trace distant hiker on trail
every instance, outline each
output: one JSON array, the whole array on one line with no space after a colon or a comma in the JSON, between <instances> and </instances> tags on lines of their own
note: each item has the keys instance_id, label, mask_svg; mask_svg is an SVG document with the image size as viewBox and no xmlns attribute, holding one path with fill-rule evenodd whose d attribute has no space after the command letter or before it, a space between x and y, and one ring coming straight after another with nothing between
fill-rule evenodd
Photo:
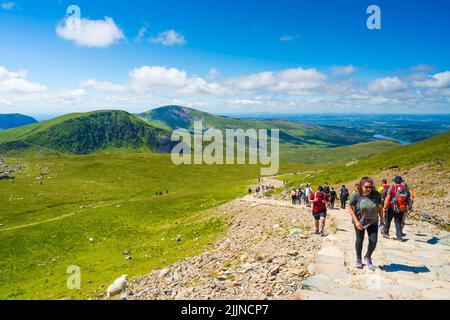
<instances>
[{"instance_id":1,"label":"distant hiker on trail","mask_svg":"<svg viewBox=\"0 0 450 320\"><path fill-rule=\"evenodd\" d=\"M330 208L333 208L334 210L334 203L337 197L337 194L334 188L332 187L331 186L330 197Z\"/></svg>"},{"instance_id":2,"label":"distant hiker on trail","mask_svg":"<svg viewBox=\"0 0 450 320\"><path fill-rule=\"evenodd\" d=\"M323 187L323 190L325 194L326 195L328 200L327 205L327 207L329 207L330 193L330 187L329 187L327 182L326 182Z\"/></svg>"},{"instance_id":3,"label":"distant hiker on trail","mask_svg":"<svg viewBox=\"0 0 450 320\"><path fill-rule=\"evenodd\" d=\"M303 192L301 188L298 188L297 191L297 204L301 205L301 201L303 197Z\"/></svg>"},{"instance_id":4,"label":"distant hiker on trail","mask_svg":"<svg viewBox=\"0 0 450 320\"><path fill-rule=\"evenodd\" d=\"M355 246L356 252L356 268L363 269L362 258L362 251L364 238L366 230L367 230L369 241L367 252L365 256L366 266L373 271L377 268L373 264L371 258L376 246L378 238L378 223L380 218L383 224L383 209L380 194L375 190L372 179L368 177L363 177L360 182L358 192L354 193L351 198L349 204L349 211L355 228L356 236Z\"/></svg>"},{"instance_id":5,"label":"distant hiker on trail","mask_svg":"<svg viewBox=\"0 0 450 320\"><path fill-rule=\"evenodd\" d=\"M390 185L388 185L387 180L388 179L382 179L382 184L378 187L377 191L382 195L384 189L389 189Z\"/></svg>"},{"instance_id":6,"label":"distant hiker on trail","mask_svg":"<svg viewBox=\"0 0 450 320\"><path fill-rule=\"evenodd\" d=\"M311 194L310 199L313 203L312 211L315 221L316 230L315 233L324 236L324 231L326 219L327 211L327 204L329 200L324 192L324 188L320 185L315 193Z\"/></svg>"},{"instance_id":7,"label":"distant hiker on trail","mask_svg":"<svg viewBox=\"0 0 450 320\"><path fill-rule=\"evenodd\" d=\"M395 185L391 186L388 191L386 197L384 205L386 220L383 236L389 239L389 232L392 219L394 219L396 228L396 235L398 241L403 241L403 235L401 225L405 215L408 209L408 198L410 198L410 195L406 187L402 184L403 180L401 176L396 176L393 180L395 183Z\"/></svg>"},{"instance_id":8,"label":"distant hiker on trail","mask_svg":"<svg viewBox=\"0 0 450 320\"><path fill-rule=\"evenodd\" d=\"M341 190L340 188L340 193L341 209L345 209L346 207L346 203L349 197L349 192L345 185L342 185Z\"/></svg>"},{"instance_id":9,"label":"distant hiker on trail","mask_svg":"<svg viewBox=\"0 0 450 320\"><path fill-rule=\"evenodd\" d=\"M414 195L413 190L410 189L405 181L404 180L402 184L404 185L404 186L408 191L409 195L407 203L408 204L408 208L407 212L403 215L403 219L401 223L402 237L406 236L407 235L403 233L404 225L405 227L405 222L407 214L413 211Z\"/></svg>"},{"instance_id":10,"label":"distant hiker on trail","mask_svg":"<svg viewBox=\"0 0 450 320\"><path fill-rule=\"evenodd\" d=\"M293 188L291 191L292 206L293 205L297 204L296 203L296 192Z\"/></svg>"},{"instance_id":11,"label":"distant hiker on trail","mask_svg":"<svg viewBox=\"0 0 450 320\"><path fill-rule=\"evenodd\" d=\"M359 188L360 187L358 183L356 183L353 190L352 191L352 195L358 192Z\"/></svg>"},{"instance_id":12,"label":"distant hiker on trail","mask_svg":"<svg viewBox=\"0 0 450 320\"><path fill-rule=\"evenodd\" d=\"M382 179L382 185L378 187L378 192L379 192L381 196L381 200L384 207L384 203L389 190L390 186L387 182L387 179ZM380 227L380 230L382 235L384 235L385 234L384 225ZM386 219L385 213L383 209L383 221L387 220Z\"/></svg>"},{"instance_id":13,"label":"distant hiker on trail","mask_svg":"<svg viewBox=\"0 0 450 320\"><path fill-rule=\"evenodd\" d=\"M248 194L251 195L252 193L252 189L250 186L248 189Z\"/></svg>"},{"instance_id":14,"label":"distant hiker on trail","mask_svg":"<svg viewBox=\"0 0 450 320\"><path fill-rule=\"evenodd\" d=\"M304 192L305 196L305 203L307 207L310 207L310 197L312 193L312 190L309 184L307 184Z\"/></svg>"}]
</instances>

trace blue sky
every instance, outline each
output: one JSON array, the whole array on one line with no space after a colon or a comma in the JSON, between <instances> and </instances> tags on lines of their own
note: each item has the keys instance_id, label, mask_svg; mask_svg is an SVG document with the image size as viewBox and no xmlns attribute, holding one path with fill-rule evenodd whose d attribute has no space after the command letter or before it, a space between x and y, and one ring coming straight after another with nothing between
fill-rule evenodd
<instances>
[{"instance_id":1,"label":"blue sky","mask_svg":"<svg viewBox=\"0 0 450 320\"><path fill-rule=\"evenodd\" d=\"M425 1L366 1L358 0L336 1L239 1L235 0L219 1L81 1L49 0L44 1L0 0L0 113L18 112L35 115L64 113L118 107L135 113L166 104L182 104L208 111L224 113L266 112L281 113L342 112L383 113L450 113L450 2L445 0ZM375 3L381 8L381 30L370 30L366 27L367 7ZM66 8L73 3L81 8L81 26L74 31L67 28Z\"/></svg>"}]
</instances>

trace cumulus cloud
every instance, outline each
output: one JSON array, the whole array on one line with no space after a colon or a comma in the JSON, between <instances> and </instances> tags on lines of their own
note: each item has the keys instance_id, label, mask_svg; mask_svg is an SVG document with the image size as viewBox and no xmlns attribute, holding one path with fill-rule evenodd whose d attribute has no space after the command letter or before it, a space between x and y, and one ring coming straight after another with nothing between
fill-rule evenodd
<instances>
[{"instance_id":1,"label":"cumulus cloud","mask_svg":"<svg viewBox=\"0 0 450 320\"><path fill-rule=\"evenodd\" d=\"M183 45L187 43L184 36L180 33L179 33L174 30L168 30L158 34L156 37L150 39L151 42L157 44L161 44L165 46Z\"/></svg>"},{"instance_id":2,"label":"cumulus cloud","mask_svg":"<svg viewBox=\"0 0 450 320\"><path fill-rule=\"evenodd\" d=\"M47 87L39 83L35 82L28 81L26 78L28 73L27 71L11 72L4 67L0 66L0 93L30 93L41 92L47 90Z\"/></svg>"},{"instance_id":3,"label":"cumulus cloud","mask_svg":"<svg viewBox=\"0 0 450 320\"><path fill-rule=\"evenodd\" d=\"M109 17L105 17L104 19L96 20L80 19L78 25L69 23L67 19L56 27L56 34L63 39L75 42L75 44L79 46L103 48L110 46L125 38L123 32L116 24L113 19Z\"/></svg>"},{"instance_id":4,"label":"cumulus cloud","mask_svg":"<svg viewBox=\"0 0 450 320\"><path fill-rule=\"evenodd\" d=\"M423 81L417 81L413 82L414 85L418 87L439 88L446 88L450 87L450 71L445 71L447 72L443 72L435 74Z\"/></svg>"},{"instance_id":5,"label":"cumulus cloud","mask_svg":"<svg viewBox=\"0 0 450 320\"><path fill-rule=\"evenodd\" d=\"M88 79L90 80L82 81L80 84L81 87L88 88L93 88L99 90L115 92L120 92L125 90L125 88L121 85L116 84L109 82L93 80L94 79Z\"/></svg>"},{"instance_id":6,"label":"cumulus cloud","mask_svg":"<svg viewBox=\"0 0 450 320\"><path fill-rule=\"evenodd\" d=\"M202 78L194 76L195 77L189 77L186 71L175 68L169 68L162 66L145 66L138 68L136 68L129 73L130 83L131 88L137 91L142 92L148 91L157 88L175 88L178 92L187 93L221 94L224 93L224 91L218 83L210 83Z\"/></svg>"},{"instance_id":7,"label":"cumulus cloud","mask_svg":"<svg viewBox=\"0 0 450 320\"><path fill-rule=\"evenodd\" d=\"M293 69L287 69L277 72L272 72L268 71L237 78L231 81L239 89L249 90L263 88L273 91L298 92L316 88L322 85L327 78L326 76L315 69L291 68Z\"/></svg>"},{"instance_id":8,"label":"cumulus cloud","mask_svg":"<svg viewBox=\"0 0 450 320\"><path fill-rule=\"evenodd\" d=\"M369 83L368 89L373 92L382 92L380 93L393 92L402 91L402 90L406 89L406 85L397 77L386 77L384 78L379 78Z\"/></svg>"},{"instance_id":9,"label":"cumulus cloud","mask_svg":"<svg viewBox=\"0 0 450 320\"><path fill-rule=\"evenodd\" d=\"M1 3L0 4L0 8L4 10L11 10L18 6L14 3L16 2L3 2Z\"/></svg>"},{"instance_id":10,"label":"cumulus cloud","mask_svg":"<svg viewBox=\"0 0 450 320\"><path fill-rule=\"evenodd\" d=\"M332 74L340 76L345 75L350 75L357 71L357 68L352 65L348 65L346 66L334 66L331 68L331 72Z\"/></svg>"}]
</instances>

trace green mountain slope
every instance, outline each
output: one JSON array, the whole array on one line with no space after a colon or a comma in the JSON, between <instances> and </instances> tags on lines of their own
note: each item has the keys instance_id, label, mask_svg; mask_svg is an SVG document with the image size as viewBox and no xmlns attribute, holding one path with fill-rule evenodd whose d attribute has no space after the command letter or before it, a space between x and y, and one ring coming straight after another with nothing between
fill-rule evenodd
<instances>
[{"instance_id":1,"label":"green mountain slope","mask_svg":"<svg viewBox=\"0 0 450 320\"><path fill-rule=\"evenodd\" d=\"M429 139L409 145L397 147L388 151L382 152L374 156L361 160L354 164L349 166L343 165L335 166L314 174L315 175L294 175L282 178L292 181L292 184L296 184L308 182L314 185L320 185L326 182L333 184L345 182L360 178L365 175L370 175L394 167L405 169L413 167L423 163L436 161L443 162L448 168L450 160L450 132L448 132Z\"/></svg>"},{"instance_id":2,"label":"green mountain slope","mask_svg":"<svg viewBox=\"0 0 450 320\"><path fill-rule=\"evenodd\" d=\"M163 129L154 127L132 115L124 111L109 110L107 111L98 111L82 114L70 114L47 121L0 132L0 152L30 150L44 150L64 153L85 154L96 151L120 148L131 150L138 150L167 151L169 144L166 137L171 134Z\"/></svg>"},{"instance_id":3,"label":"green mountain slope","mask_svg":"<svg viewBox=\"0 0 450 320\"><path fill-rule=\"evenodd\" d=\"M280 143L288 143L299 146L335 147L349 145L361 142L374 141L371 137L364 133L358 132L351 134L341 132L339 129L329 129L314 125L309 125L276 119L260 121L252 120L242 120L229 117L215 115L186 107L176 106L165 106L137 115L138 117L147 121L155 126L171 130L181 128L192 130L194 125L194 121L203 121L203 128L214 128L222 130L227 129L280 129Z\"/></svg>"},{"instance_id":4,"label":"green mountain slope","mask_svg":"<svg viewBox=\"0 0 450 320\"><path fill-rule=\"evenodd\" d=\"M37 122L34 118L27 116L19 114L0 114L0 131L8 129L22 126L30 124L37 123Z\"/></svg>"}]
</instances>

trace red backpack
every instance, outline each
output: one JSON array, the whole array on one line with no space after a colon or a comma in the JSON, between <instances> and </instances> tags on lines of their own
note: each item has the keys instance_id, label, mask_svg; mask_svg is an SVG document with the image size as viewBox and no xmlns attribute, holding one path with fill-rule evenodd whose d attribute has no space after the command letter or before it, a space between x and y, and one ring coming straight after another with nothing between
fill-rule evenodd
<instances>
[{"instance_id":1,"label":"red backpack","mask_svg":"<svg viewBox=\"0 0 450 320\"><path fill-rule=\"evenodd\" d=\"M396 185L391 187L389 190L390 194L392 192L391 188L395 188L396 192L394 197L391 201L391 202L394 206L395 211L399 213L403 213L407 212L408 208L408 201L409 193L406 187L402 185Z\"/></svg>"}]
</instances>

